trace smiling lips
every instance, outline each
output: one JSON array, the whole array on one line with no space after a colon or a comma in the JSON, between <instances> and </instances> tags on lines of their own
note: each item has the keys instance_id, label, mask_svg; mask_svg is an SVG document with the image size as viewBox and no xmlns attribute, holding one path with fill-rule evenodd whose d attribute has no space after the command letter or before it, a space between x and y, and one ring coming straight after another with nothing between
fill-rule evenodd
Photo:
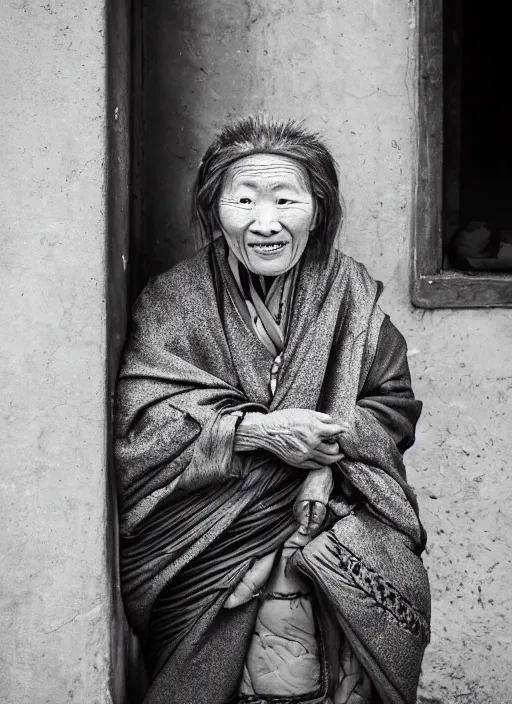
<instances>
[{"instance_id":1,"label":"smiling lips","mask_svg":"<svg viewBox=\"0 0 512 704\"><path fill-rule=\"evenodd\" d=\"M281 250L285 247L287 243L280 241L281 242L263 243L249 243L249 247L250 247L260 253L264 254L277 252Z\"/></svg>"}]
</instances>

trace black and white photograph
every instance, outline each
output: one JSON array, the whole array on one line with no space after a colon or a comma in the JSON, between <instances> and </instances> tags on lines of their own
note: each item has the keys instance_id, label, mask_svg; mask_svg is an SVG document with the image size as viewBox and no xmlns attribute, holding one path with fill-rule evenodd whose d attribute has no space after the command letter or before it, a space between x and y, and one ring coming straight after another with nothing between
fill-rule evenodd
<instances>
[{"instance_id":1,"label":"black and white photograph","mask_svg":"<svg viewBox=\"0 0 512 704\"><path fill-rule=\"evenodd\" d=\"M0 7L1 266L2 410L0 544L0 699L3 704L512 704L512 101L508 87L512 58L504 7L459 0L92 0L85 2L6 0Z\"/></svg>"}]
</instances>

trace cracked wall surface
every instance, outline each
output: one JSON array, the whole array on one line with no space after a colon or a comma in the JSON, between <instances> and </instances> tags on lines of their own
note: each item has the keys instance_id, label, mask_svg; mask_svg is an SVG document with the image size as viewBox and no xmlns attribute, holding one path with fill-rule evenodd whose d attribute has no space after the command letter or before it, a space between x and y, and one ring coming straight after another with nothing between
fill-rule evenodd
<instances>
[{"instance_id":1,"label":"cracked wall surface","mask_svg":"<svg viewBox=\"0 0 512 704\"><path fill-rule=\"evenodd\" d=\"M303 118L323 134L338 160L347 212L341 247L348 253L366 263L371 273L386 284L382 304L408 340L414 388L425 404L416 445L407 455L410 481L416 488L430 541L426 558L433 589L433 638L425 660L421 690L422 704L512 704L511 625L512 484L510 466L511 443L512 333L510 310L417 310L410 305L408 289L410 242L417 147L416 71L417 45L415 2L368 0L350 3L333 0L299 0L293 3L275 3L268 0L171 3L155 0L147 9L145 92L146 162L145 216L149 245L146 274L158 272L194 250L186 217L191 183L202 154L214 134L227 118L263 109L277 116Z\"/></svg>"},{"instance_id":2,"label":"cracked wall surface","mask_svg":"<svg viewBox=\"0 0 512 704\"><path fill-rule=\"evenodd\" d=\"M6 704L103 704L111 701L109 693L110 594L106 549L105 388L105 161L105 63L103 2L71 3L60 0L33 3L26 0L7 0L0 4L0 57L2 78L0 102L2 191L0 202L2 391L0 398L3 437L0 446L0 700Z\"/></svg>"}]
</instances>

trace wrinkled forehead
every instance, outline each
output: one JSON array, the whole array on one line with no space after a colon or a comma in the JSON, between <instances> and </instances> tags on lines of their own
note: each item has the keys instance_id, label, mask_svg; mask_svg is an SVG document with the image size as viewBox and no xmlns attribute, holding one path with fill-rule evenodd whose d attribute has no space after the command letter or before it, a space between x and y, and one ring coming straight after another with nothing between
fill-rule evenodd
<instances>
[{"instance_id":1,"label":"wrinkled forehead","mask_svg":"<svg viewBox=\"0 0 512 704\"><path fill-rule=\"evenodd\" d=\"M309 179L306 169L297 161L286 156L270 154L252 154L237 161L230 166L226 173L223 184L225 188L234 188L241 185L250 185L273 188L280 185L289 186L301 191L306 191L311 194Z\"/></svg>"}]
</instances>

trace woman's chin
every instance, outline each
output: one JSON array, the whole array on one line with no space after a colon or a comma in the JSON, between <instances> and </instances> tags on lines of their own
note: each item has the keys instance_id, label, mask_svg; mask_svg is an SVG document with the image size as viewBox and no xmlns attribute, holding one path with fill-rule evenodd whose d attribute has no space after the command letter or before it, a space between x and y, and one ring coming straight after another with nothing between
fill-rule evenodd
<instances>
[{"instance_id":1,"label":"woman's chin","mask_svg":"<svg viewBox=\"0 0 512 704\"><path fill-rule=\"evenodd\" d=\"M271 255L265 254L260 254L254 251L249 251L247 259L247 267L254 273L258 275L269 276L277 276L284 273L290 269L293 265L290 248L286 247L281 251Z\"/></svg>"}]
</instances>

